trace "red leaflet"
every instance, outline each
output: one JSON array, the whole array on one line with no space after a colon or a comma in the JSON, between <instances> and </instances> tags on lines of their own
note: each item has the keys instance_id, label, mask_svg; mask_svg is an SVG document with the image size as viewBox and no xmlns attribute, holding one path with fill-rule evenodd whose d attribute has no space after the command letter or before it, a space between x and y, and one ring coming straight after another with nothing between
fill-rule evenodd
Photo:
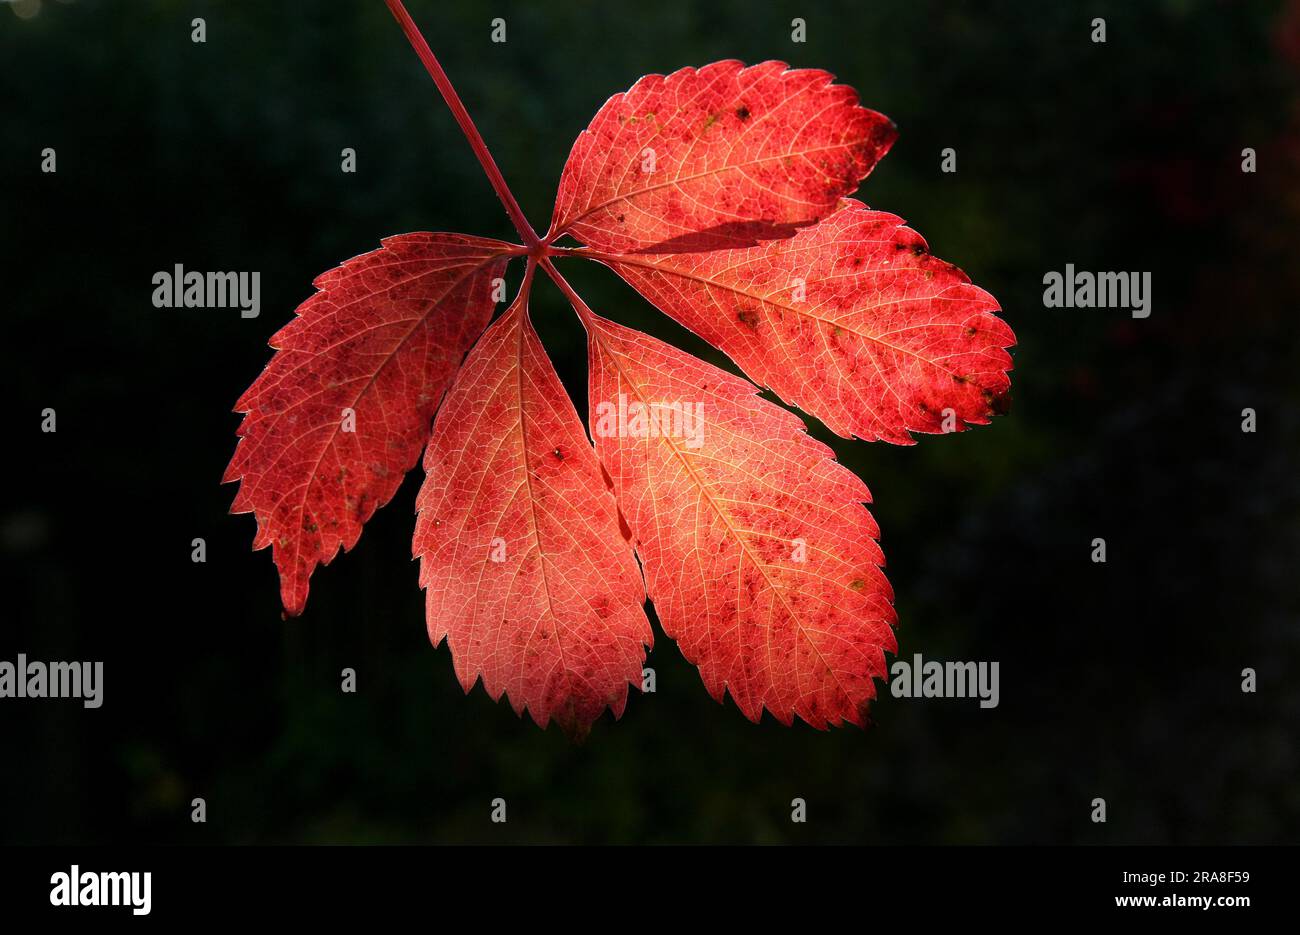
<instances>
[{"instance_id":1,"label":"red leaflet","mask_svg":"<svg viewBox=\"0 0 1300 935\"><path fill-rule=\"evenodd\" d=\"M553 716L569 734L581 736L607 706L621 716L629 684L640 685L646 647L653 639L643 608L644 590L630 544L621 535L614 501L579 419L529 321L524 290L508 312L491 327L472 351L438 414L424 460L427 477L419 495L413 554L420 559L430 638L436 646L447 636L460 680L467 692L479 676L494 700L505 691L518 714L526 707L543 728Z\"/></svg>"},{"instance_id":2,"label":"red leaflet","mask_svg":"<svg viewBox=\"0 0 1300 935\"><path fill-rule=\"evenodd\" d=\"M834 214L790 238L747 248L688 254L618 255L582 251L610 266L654 304L730 356L753 379L819 419L838 435L911 444L910 432L960 431L967 424L986 424L998 410L1009 387L1011 329L994 315L999 303L954 266L930 255L923 239L894 216L846 199Z\"/></svg>"},{"instance_id":3,"label":"red leaflet","mask_svg":"<svg viewBox=\"0 0 1300 935\"><path fill-rule=\"evenodd\" d=\"M835 461L830 449L809 437L797 417L759 398L755 386L648 336L591 316L589 326L591 427L599 457L608 470L646 570L649 591L664 629L700 671L709 692L719 701L727 690L747 717L757 722L764 708L788 725L796 714L818 729L846 720L860 725L875 691L872 679L885 677L884 651L894 651L892 590L882 573L877 525L863 504L871 498L864 483ZM678 420L679 405L697 407Z\"/></svg>"},{"instance_id":4,"label":"red leaflet","mask_svg":"<svg viewBox=\"0 0 1300 935\"><path fill-rule=\"evenodd\" d=\"M312 570L356 543L364 523L391 498L427 440L430 421L465 352L486 326L492 310L491 279L503 275L509 246L498 241L455 234L414 233L386 239L381 249L356 257L313 281L319 291L300 306L294 319L271 338L276 355L234 408L247 414L238 432L242 437L222 482L242 481L231 512L254 512L259 523L254 549L271 546L281 577L281 598L288 616L303 611Z\"/></svg>"},{"instance_id":5,"label":"red leaflet","mask_svg":"<svg viewBox=\"0 0 1300 935\"><path fill-rule=\"evenodd\" d=\"M888 118L859 106L856 93L821 70L788 70L786 63L771 61L747 68L737 61L722 61L697 69L684 68L667 77L648 75L626 93L611 97L576 142L562 173L551 236L567 232L593 247L612 252L708 250L790 234L794 228L824 216L867 175L892 144L897 132Z\"/></svg>"},{"instance_id":6,"label":"red leaflet","mask_svg":"<svg viewBox=\"0 0 1300 935\"><path fill-rule=\"evenodd\" d=\"M391 497L427 440L414 543L432 642L447 641L466 692L480 677L490 695L580 738L607 708L620 717L652 643L638 554L660 619L718 701L728 692L752 721L766 710L787 725L797 716L817 728L863 721L895 643L895 614L866 486L807 434L798 417L758 397L758 387L672 347L594 315L554 267L552 256L581 256L607 264L661 309L730 355L746 373L846 436L911 443L911 433L960 430L1000 411L1009 387L1011 331L995 314L999 304L894 217L845 198L893 144L895 126L825 72L727 61L644 79L608 101L576 142L564 169L550 232L542 238L529 226L461 100L399 0L386 1L442 94L523 241L522 246L452 234L407 234L318 278L319 291L271 342L280 350L238 404L248 414L226 480L243 479L233 510L257 513L256 549L273 544L287 612L301 612L313 568L356 542L364 522ZM539 264L566 294L588 331L592 447L528 318L528 295ZM491 281L521 254L529 257L520 296L490 329ZM566 234L589 245L572 251L554 245Z\"/></svg>"}]
</instances>

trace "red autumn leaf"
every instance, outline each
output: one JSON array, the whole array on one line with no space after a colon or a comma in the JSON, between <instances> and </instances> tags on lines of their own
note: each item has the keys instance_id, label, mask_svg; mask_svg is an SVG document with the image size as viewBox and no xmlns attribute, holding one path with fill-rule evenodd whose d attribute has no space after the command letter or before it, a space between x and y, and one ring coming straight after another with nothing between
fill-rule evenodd
<instances>
[{"instance_id":1,"label":"red autumn leaf","mask_svg":"<svg viewBox=\"0 0 1300 935\"><path fill-rule=\"evenodd\" d=\"M831 450L807 435L798 417L758 397L754 385L647 335L589 316L591 426L597 452L611 476L646 571L649 593L665 631L700 670L708 691L720 702L726 690L749 719L758 721L764 708L787 725L796 714L818 729L844 721L861 724L877 678L885 677L884 651L895 651L893 593L882 571L877 525L862 502L871 499L865 484L833 459ZM698 405L694 417L672 405Z\"/></svg>"},{"instance_id":2,"label":"red autumn leaf","mask_svg":"<svg viewBox=\"0 0 1300 935\"><path fill-rule=\"evenodd\" d=\"M528 224L464 106L399 0L386 0L469 141L524 244L514 245L458 235L408 234L319 278L318 293L271 342L280 350L238 405L248 413L226 480L243 479L234 509L258 513L257 547L274 544L286 610L300 612L312 568L355 543L365 520L390 497L428 439L413 552L420 560L430 638L448 643L465 690L481 679L490 695L581 737L607 707L620 716L652 642L634 544L661 621L718 699L729 693L748 717L801 718L818 728L862 722L894 642L895 615L866 486L807 435L798 417L758 397L757 387L663 343L595 316L553 266L554 255L584 256L610 265L659 307L728 353L746 372L842 434L904 442L920 431L985 423L1007 393L1012 331L994 315L998 304L893 217L844 199L891 146L896 129L825 72L726 62L645 78L607 103L577 141L564 170L551 230L542 238ZM538 265L564 290L588 331L594 452L528 319L528 294ZM529 257L520 297L490 330L489 283L519 254ZM344 408L355 413L356 434L340 430ZM588 245L567 251L554 243L568 234Z\"/></svg>"},{"instance_id":3,"label":"red autumn leaf","mask_svg":"<svg viewBox=\"0 0 1300 935\"><path fill-rule=\"evenodd\" d=\"M478 677L495 700L505 691L518 714L526 707L543 728L553 716L571 735L582 735L607 706L621 716L629 684L640 685L646 645L652 645L641 576L630 545L620 534L616 506L578 416L529 321L525 291L473 348L438 414L423 462L427 475L419 496L413 552L420 560L430 638L436 646L447 637L461 683L468 692Z\"/></svg>"},{"instance_id":4,"label":"red autumn leaf","mask_svg":"<svg viewBox=\"0 0 1300 935\"><path fill-rule=\"evenodd\" d=\"M247 413L239 429L241 439L222 482L242 481L231 512L254 512L259 523L254 549L271 546L280 573L282 602L288 616L303 612L313 568L355 545L365 521L390 500L427 440L430 421L465 352L486 326L492 310L491 279L503 275L509 245L493 240L456 234L414 233L385 239L381 249L354 258L316 278L318 292L297 308L297 317L270 339L275 352L268 366L236 404L236 411Z\"/></svg>"},{"instance_id":5,"label":"red autumn leaf","mask_svg":"<svg viewBox=\"0 0 1300 935\"><path fill-rule=\"evenodd\" d=\"M961 430L965 423L985 425L997 410L1009 386L1011 329L995 316L999 303L954 266L931 255L921 236L903 225L901 219L846 199L834 214L788 238L745 248L698 253L618 255L581 251L609 265L656 306L728 354L754 380L820 420L838 435L911 444L910 431L935 432Z\"/></svg>"},{"instance_id":6,"label":"red autumn leaf","mask_svg":"<svg viewBox=\"0 0 1300 935\"><path fill-rule=\"evenodd\" d=\"M708 250L787 234L831 212L839 198L855 189L894 142L897 130L886 117L859 106L856 93L821 70L790 70L784 62L770 61L746 68L738 61L721 61L698 69L684 68L668 76L648 75L626 92L610 98L576 142L562 173L551 236L567 233L595 248L613 252Z\"/></svg>"}]
</instances>

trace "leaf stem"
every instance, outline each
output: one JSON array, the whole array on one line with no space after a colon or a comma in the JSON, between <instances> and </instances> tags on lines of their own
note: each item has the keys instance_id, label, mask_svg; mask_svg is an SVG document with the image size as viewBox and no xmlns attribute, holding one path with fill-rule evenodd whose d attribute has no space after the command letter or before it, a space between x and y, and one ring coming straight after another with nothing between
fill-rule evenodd
<instances>
[{"instance_id":1,"label":"leaf stem","mask_svg":"<svg viewBox=\"0 0 1300 935\"><path fill-rule=\"evenodd\" d=\"M559 272L553 264L549 250L543 254L538 261L540 265L547 273L570 302L585 328L589 334L593 334L594 314L578 294Z\"/></svg>"},{"instance_id":2,"label":"leaf stem","mask_svg":"<svg viewBox=\"0 0 1300 935\"><path fill-rule=\"evenodd\" d=\"M541 249L541 239L528 222L511 192L484 141L446 74L400 0L384 0L434 82L463 132L516 229L532 252Z\"/></svg>"}]
</instances>

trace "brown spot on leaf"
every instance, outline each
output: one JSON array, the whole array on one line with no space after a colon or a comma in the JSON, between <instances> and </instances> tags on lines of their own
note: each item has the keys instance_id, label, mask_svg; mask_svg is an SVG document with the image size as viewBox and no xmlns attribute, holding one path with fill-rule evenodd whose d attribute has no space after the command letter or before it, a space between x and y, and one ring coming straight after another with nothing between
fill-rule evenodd
<instances>
[{"instance_id":1,"label":"brown spot on leaf","mask_svg":"<svg viewBox=\"0 0 1300 935\"><path fill-rule=\"evenodd\" d=\"M1002 392L1001 394L995 395L987 390L983 392L984 400L989 410L989 415L1005 415L1010 412L1011 404L1011 395L1009 391Z\"/></svg>"}]
</instances>

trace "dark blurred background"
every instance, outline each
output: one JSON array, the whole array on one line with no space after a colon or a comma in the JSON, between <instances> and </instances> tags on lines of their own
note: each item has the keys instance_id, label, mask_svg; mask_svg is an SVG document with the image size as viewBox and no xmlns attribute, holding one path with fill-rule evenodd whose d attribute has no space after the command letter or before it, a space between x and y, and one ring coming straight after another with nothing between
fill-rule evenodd
<instances>
[{"instance_id":1,"label":"dark blurred background","mask_svg":"<svg viewBox=\"0 0 1300 935\"><path fill-rule=\"evenodd\" d=\"M315 574L306 615L284 623L270 552L251 553L254 519L227 513L236 489L218 483L235 445L233 403L269 359L266 340L310 293L311 278L395 232L450 229L510 238L509 224L458 129L382 2L26 1L0 4L0 184L5 436L0 511L3 599L0 658L105 660L104 707L87 712L75 701L0 700L0 840L10 842L576 842L1162 843L1300 842L1300 424L1295 321L1300 282L1300 4L1272 2L909 3L902 2L409 3L535 226L544 227L568 147L605 99L645 74L732 57L828 68L899 125L901 138L859 193L869 205L899 214L1001 301L1018 338L1011 413L988 427L907 448L834 439L812 426L871 487L897 601L902 656L1000 661L1001 703L880 698L867 731L755 725L709 699L695 671L661 632L651 658L659 686L577 746L456 683L447 649L429 647L410 548L417 469L351 552ZM1044 309L1042 276L1069 263L1081 269L1151 271L1154 311L1138 322L1122 310ZM180 263L187 269L261 271L262 316L244 321L234 309L154 309L152 274ZM567 262L565 272L599 312L722 362L602 268ZM585 413L583 334L563 299L544 279L534 289L533 320ZM509 801L508 824L488 821L493 797ZM357 669L359 692L339 692L341 668ZM790 823L791 798L807 799L808 823ZM207 799L208 823L190 822L192 797ZM1259 692L1242 694L1242 668L1258 670ZM939 172L942 148L958 151L957 173ZM1108 823L1090 821L1092 798L1107 799ZM57 434L39 431L43 408L57 409ZM508 42L490 42L491 18L506 19ZM1091 562L1092 538L1107 539L1109 562ZM790 42L792 17L807 20L807 43ZM357 150L357 174L340 172L342 148ZM57 150L57 174L39 171L44 147ZM1094 16L1107 19L1107 43L1090 41ZM207 539L207 563L191 562L192 538ZM191 42L191 19L206 18L207 43ZM1241 172L1242 148L1257 150L1258 172ZM1258 412L1258 432L1240 431L1244 407Z\"/></svg>"}]
</instances>

